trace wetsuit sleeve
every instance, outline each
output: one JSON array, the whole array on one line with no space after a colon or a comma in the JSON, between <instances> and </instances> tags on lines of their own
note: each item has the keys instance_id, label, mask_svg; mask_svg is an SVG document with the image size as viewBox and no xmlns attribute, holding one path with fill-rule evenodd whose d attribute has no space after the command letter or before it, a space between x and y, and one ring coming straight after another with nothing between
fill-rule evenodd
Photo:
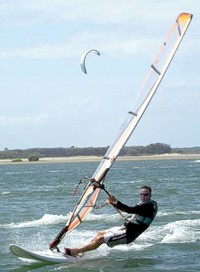
<instances>
[{"instance_id":1,"label":"wetsuit sleeve","mask_svg":"<svg viewBox=\"0 0 200 272\"><path fill-rule=\"evenodd\" d=\"M114 206L120 210L127 213L132 214L136 214L142 212L143 208L141 205L130 206L126 206L128 205L121 203L123 202L118 201Z\"/></svg>"}]
</instances>

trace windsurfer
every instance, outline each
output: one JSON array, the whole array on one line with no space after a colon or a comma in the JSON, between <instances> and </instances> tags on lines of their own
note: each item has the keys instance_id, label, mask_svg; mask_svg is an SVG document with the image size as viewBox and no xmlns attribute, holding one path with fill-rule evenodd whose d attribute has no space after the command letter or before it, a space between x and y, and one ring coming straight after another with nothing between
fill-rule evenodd
<instances>
[{"instance_id":1,"label":"windsurfer","mask_svg":"<svg viewBox=\"0 0 200 272\"><path fill-rule=\"evenodd\" d=\"M152 191L151 187L147 186L142 186L139 193L140 201L137 205L133 206L128 206L119 201L116 197L112 195L107 198L106 203L111 204L118 209L129 214L134 214L129 218L127 218L125 222L122 226L109 229L98 232L95 238L88 244L82 247L76 248L65 248L65 253L68 255L77 256L85 252L97 249L101 244L106 243L109 247L113 247L117 245L124 244L128 244L132 242L150 226L156 215L157 211L157 202L151 199Z\"/></svg>"}]
</instances>

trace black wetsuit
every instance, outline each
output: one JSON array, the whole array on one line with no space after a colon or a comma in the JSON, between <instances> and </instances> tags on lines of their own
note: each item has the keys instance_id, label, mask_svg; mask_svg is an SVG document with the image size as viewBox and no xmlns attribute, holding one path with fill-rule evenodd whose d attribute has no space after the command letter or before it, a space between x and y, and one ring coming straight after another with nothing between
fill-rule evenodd
<instances>
[{"instance_id":1,"label":"black wetsuit","mask_svg":"<svg viewBox=\"0 0 200 272\"><path fill-rule=\"evenodd\" d=\"M157 205L156 201L152 200L150 200L146 202L139 202L137 205L133 206L128 206L119 201L114 206L120 210L127 213L135 215L130 218L131 219L127 218L127 219L124 225L125 225L126 229L126 233L127 243L131 243L133 241L143 232L147 229L152 222L156 215L157 211Z\"/></svg>"}]
</instances>

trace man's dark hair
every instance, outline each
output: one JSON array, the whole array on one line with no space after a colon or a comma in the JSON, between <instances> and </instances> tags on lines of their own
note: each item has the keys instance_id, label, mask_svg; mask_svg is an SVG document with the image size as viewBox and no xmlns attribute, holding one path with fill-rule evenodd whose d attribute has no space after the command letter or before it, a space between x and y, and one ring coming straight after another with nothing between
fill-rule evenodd
<instances>
[{"instance_id":1,"label":"man's dark hair","mask_svg":"<svg viewBox=\"0 0 200 272\"><path fill-rule=\"evenodd\" d=\"M142 189L148 189L151 195L152 190L150 186L145 185L139 188Z\"/></svg>"}]
</instances>

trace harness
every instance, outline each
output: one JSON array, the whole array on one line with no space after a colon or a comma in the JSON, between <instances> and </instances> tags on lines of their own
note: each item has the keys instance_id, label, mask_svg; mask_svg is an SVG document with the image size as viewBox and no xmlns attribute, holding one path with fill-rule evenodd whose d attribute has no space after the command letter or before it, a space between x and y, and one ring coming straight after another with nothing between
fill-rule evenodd
<instances>
[{"instance_id":1,"label":"harness","mask_svg":"<svg viewBox=\"0 0 200 272\"><path fill-rule=\"evenodd\" d=\"M140 215L138 215L136 219L136 223L137 221L140 225L141 223L147 225L149 226L152 222L154 220L149 217L145 217Z\"/></svg>"}]
</instances>

